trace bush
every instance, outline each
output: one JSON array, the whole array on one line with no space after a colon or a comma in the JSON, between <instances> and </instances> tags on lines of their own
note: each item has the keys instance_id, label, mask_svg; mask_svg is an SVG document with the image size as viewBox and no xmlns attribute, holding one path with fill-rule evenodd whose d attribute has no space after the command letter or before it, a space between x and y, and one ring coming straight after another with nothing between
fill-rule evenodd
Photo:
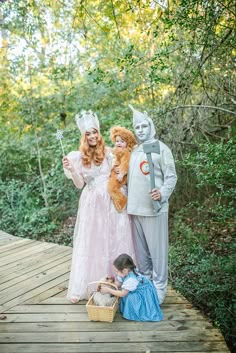
<instances>
[{"instance_id":1,"label":"bush","mask_svg":"<svg viewBox=\"0 0 236 353\"><path fill-rule=\"evenodd\" d=\"M55 242L71 244L71 239L67 239L67 235L61 235L59 240L58 235L65 219L76 214L79 196L79 192L64 176L60 163L52 166L48 174L45 176L45 180L47 188L47 200L50 207L45 207L45 203L42 194L42 185L40 177L34 177L29 181L25 181L13 179L7 180L0 180L0 229L17 236L50 241Z\"/></svg>"},{"instance_id":2,"label":"bush","mask_svg":"<svg viewBox=\"0 0 236 353\"><path fill-rule=\"evenodd\" d=\"M60 145L51 132L40 134L40 152L42 175L39 172L39 165L38 160L39 156L37 152L34 133L30 132L22 136L14 134L2 135L1 155L0 164L0 229L17 236L33 238L55 242L71 244L71 240L70 233L61 234L61 230L64 222L67 218L75 215L78 206L79 190L72 186L72 182L66 179L63 172L61 158L62 158ZM66 149L73 148L65 144ZM45 184L45 191L43 188L43 181ZM51 127L51 130L57 131ZM73 144L76 144L73 139Z\"/></svg>"},{"instance_id":3,"label":"bush","mask_svg":"<svg viewBox=\"0 0 236 353\"><path fill-rule=\"evenodd\" d=\"M188 153L179 164L183 175L192 174L192 185L184 185L185 178L181 178L181 188L187 188L188 193L192 194L192 201L186 204L174 214L172 221L172 230L170 242L170 262L169 267L170 279L174 287L205 313L222 332L230 348L235 349L234 344L233 321L235 310L236 300L235 296L236 288L234 279L235 275L235 263L236 259L234 239L235 221L235 206L236 192L233 186L235 182L235 171L236 149L235 138L231 139L224 143L200 143L198 153Z\"/></svg>"},{"instance_id":4,"label":"bush","mask_svg":"<svg viewBox=\"0 0 236 353\"><path fill-rule=\"evenodd\" d=\"M171 244L169 254L169 269L170 279L174 288L181 292L185 297L197 307L203 311L222 332L229 346L233 348L233 343L234 335L233 331L234 323L234 312L236 303L235 299L235 265L236 259L233 241L229 242L222 246L222 239L214 244L214 250L211 244L209 245L205 234L197 236L189 227L178 221L175 227L177 231L172 233ZM181 236L177 233L181 232Z\"/></svg>"},{"instance_id":5,"label":"bush","mask_svg":"<svg viewBox=\"0 0 236 353\"><path fill-rule=\"evenodd\" d=\"M50 210L43 206L43 201L40 197L35 187L35 182L28 183L18 180L13 179L5 182L0 181L0 229L4 230L11 234L23 237L29 236L30 238L39 239L40 236L46 233L51 233L58 227L51 221Z\"/></svg>"}]
</instances>

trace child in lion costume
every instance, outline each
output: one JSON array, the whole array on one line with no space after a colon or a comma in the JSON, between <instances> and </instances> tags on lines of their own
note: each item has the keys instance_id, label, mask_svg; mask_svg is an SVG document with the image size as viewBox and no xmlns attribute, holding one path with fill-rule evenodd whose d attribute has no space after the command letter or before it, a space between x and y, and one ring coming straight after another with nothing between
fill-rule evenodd
<instances>
[{"instance_id":1,"label":"child in lion costume","mask_svg":"<svg viewBox=\"0 0 236 353\"><path fill-rule=\"evenodd\" d=\"M108 184L108 191L114 204L114 205L118 212L122 212L125 208L127 203L127 198L124 187L127 183L127 175L129 163L130 155L133 148L137 143L137 142L132 132L120 126L114 126L110 131L110 137L115 146L113 150L114 160L112 169Z\"/></svg>"}]
</instances>

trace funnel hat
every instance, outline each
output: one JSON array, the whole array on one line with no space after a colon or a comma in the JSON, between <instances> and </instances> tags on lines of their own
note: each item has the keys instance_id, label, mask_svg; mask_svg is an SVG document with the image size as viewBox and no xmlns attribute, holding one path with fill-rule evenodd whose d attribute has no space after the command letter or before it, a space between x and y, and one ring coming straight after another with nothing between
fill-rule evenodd
<instances>
[{"instance_id":1,"label":"funnel hat","mask_svg":"<svg viewBox=\"0 0 236 353\"><path fill-rule=\"evenodd\" d=\"M141 123L145 121L146 121L149 123L150 127L150 134L148 140L152 139L155 137L156 131L154 124L152 120L148 115L146 111L144 112L143 113L133 108L134 107L130 104L129 103L129 108L132 110L133 114L133 128L135 129L136 126Z\"/></svg>"}]
</instances>

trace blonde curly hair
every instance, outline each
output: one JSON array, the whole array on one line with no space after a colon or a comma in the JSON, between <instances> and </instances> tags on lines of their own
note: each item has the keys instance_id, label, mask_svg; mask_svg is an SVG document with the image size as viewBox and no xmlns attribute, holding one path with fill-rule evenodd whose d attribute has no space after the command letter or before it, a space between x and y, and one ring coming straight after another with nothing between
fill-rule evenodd
<instances>
[{"instance_id":1,"label":"blonde curly hair","mask_svg":"<svg viewBox=\"0 0 236 353\"><path fill-rule=\"evenodd\" d=\"M129 151L132 151L133 147L137 144L137 142L133 133L127 129L123 127L119 126L115 126L110 129L110 137L111 141L115 144L116 140L116 137L119 136L127 143L127 147Z\"/></svg>"}]
</instances>

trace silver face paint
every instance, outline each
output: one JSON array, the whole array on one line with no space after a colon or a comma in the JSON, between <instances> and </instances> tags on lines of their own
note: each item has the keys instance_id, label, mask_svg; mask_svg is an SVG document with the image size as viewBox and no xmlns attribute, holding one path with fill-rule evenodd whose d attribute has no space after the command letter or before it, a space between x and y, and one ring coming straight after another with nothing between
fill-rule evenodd
<instances>
[{"instance_id":1,"label":"silver face paint","mask_svg":"<svg viewBox=\"0 0 236 353\"><path fill-rule=\"evenodd\" d=\"M151 127L148 121L149 120L145 120L140 123L135 125L135 134L139 141L142 142L149 140L151 132Z\"/></svg>"}]
</instances>

